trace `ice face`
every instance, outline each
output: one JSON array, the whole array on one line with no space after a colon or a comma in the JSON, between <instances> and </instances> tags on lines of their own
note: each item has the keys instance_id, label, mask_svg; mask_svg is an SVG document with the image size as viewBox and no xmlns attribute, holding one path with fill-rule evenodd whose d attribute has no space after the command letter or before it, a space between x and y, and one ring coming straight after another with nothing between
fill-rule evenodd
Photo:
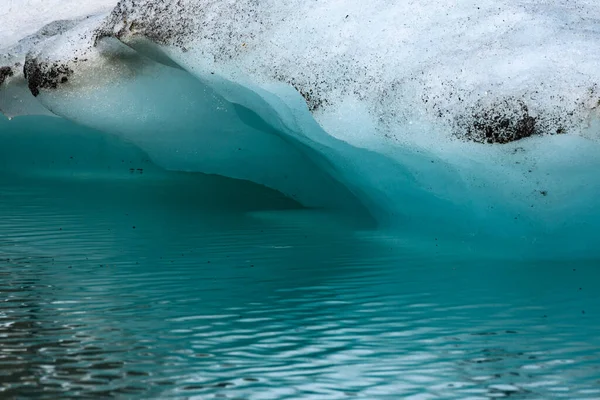
<instances>
[{"instance_id":1,"label":"ice face","mask_svg":"<svg viewBox=\"0 0 600 400\"><path fill-rule=\"evenodd\" d=\"M64 23L25 39L3 52L0 108L6 116L49 113L123 138L145 151L157 164L168 169L205 172L249 180L274 188L308 205L357 211L365 207L383 225L458 235L490 234L534 242L551 235L579 244L588 242L600 223L596 206L600 183L594 171L600 164L598 112L600 97L600 9L591 1L554 1L551 5L519 0L446 2L433 0L409 2L361 1L237 1L123 1L109 13Z\"/></svg>"}]
</instances>

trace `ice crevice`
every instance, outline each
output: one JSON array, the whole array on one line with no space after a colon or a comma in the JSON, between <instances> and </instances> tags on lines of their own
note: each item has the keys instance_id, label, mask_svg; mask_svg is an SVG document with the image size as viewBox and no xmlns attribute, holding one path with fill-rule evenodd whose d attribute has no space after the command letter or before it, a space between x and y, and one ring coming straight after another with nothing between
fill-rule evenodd
<instances>
[{"instance_id":1,"label":"ice crevice","mask_svg":"<svg viewBox=\"0 0 600 400\"><path fill-rule=\"evenodd\" d=\"M487 235L534 242L551 236L584 248L600 224L600 214L596 208L600 187L597 169L600 165L599 119L600 89L600 12L592 1L557 1L550 5L522 0L448 2L428 0L398 4L381 1L309 2L174 0L122 0L110 13L58 22L0 52L0 110L7 116L54 115L122 138L142 149L162 168L181 171L198 171L251 181L276 189L308 206L370 213L383 226L464 236Z\"/></svg>"}]
</instances>

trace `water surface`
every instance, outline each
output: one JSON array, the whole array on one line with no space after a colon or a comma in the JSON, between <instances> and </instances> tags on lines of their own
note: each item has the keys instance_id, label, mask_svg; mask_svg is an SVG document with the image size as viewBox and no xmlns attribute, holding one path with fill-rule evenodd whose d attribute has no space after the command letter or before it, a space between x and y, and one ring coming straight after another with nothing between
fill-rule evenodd
<instances>
[{"instance_id":1,"label":"water surface","mask_svg":"<svg viewBox=\"0 0 600 400\"><path fill-rule=\"evenodd\" d=\"M598 259L513 256L510 247L487 247L477 241L454 243L446 238L414 238L408 234L378 232L368 221L351 220L320 210L308 210L276 193L256 185L212 176L160 171L140 155L116 156L91 168L92 156L71 158L67 145L53 156L15 152L14 138L10 152L5 136L0 198L0 398L75 398L388 399L484 399L502 397L517 399L600 399L600 272Z\"/></svg>"}]
</instances>

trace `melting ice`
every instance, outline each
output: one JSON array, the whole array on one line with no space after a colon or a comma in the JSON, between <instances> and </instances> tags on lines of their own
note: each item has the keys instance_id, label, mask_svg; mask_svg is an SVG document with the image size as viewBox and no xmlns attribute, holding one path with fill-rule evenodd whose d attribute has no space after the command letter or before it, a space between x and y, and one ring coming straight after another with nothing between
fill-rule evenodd
<instances>
[{"instance_id":1,"label":"melting ice","mask_svg":"<svg viewBox=\"0 0 600 400\"><path fill-rule=\"evenodd\" d=\"M0 109L8 118L30 119L32 114L63 118L134 144L157 165L168 170L194 171L251 181L275 189L307 206L371 215L381 227L422 235L444 234L459 238L486 237L564 251L591 251L600 220L596 205L600 189L596 171L600 164L598 109L600 102L600 8L591 0L540 2L521 0L448 2L435 0L403 2L373 1L280 1L126 0L85 3L82 7L62 2L43 19L27 19L36 4L18 6L12 3L2 21L7 31L0 57ZM37 33L15 40L47 22Z\"/></svg>"}]
</instances>

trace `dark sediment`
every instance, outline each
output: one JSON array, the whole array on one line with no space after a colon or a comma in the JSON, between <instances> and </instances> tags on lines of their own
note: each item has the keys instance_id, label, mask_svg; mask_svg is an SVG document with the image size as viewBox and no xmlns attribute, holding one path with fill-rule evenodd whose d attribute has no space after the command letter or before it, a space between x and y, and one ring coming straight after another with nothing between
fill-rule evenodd
<instances>
[{"instance_id":1,"label":"dark sediment","mask_svg":"<svg viewBox=\"0 0 600 400\"><path fill-rule=\"evenodd\" d=\"M0 67L0 85L2 85L7 78L13 76L14 72L13 74L12 68L11 68L7 66L3 66L5 67Z\"/></svg>"},{"instance_id":2,"label":"dark sediment","mask_svg":"<svg viewBox=\"0 0 600 400\"><path fill-rule=\"evenodd\" d=\"M40 89L56 89L59 85L67 82L73 71L68 65L61 63L54 62L56 63L39 62L35 59L27 59L25 62L23 71L25 77L28 82L28 86L33 96L38 96L40 92Z\"/></svg>"},{"instance_id":3,"label":"dark sediment","mask_svg":"<svg viewBox=\"0 0 600 400\"><path fill-rule=\"evenodd\" d=\"M531 115L527 106L523 101L509 99L502 102L495 103L488 107L478 106L474 107L467 116L458 121L457 126L459 128L455 135L470 141L481 143L496 143L505 144L535 135L539 135L540 133L537 128L537 118Z\"/></svg>"}]
</instances>

